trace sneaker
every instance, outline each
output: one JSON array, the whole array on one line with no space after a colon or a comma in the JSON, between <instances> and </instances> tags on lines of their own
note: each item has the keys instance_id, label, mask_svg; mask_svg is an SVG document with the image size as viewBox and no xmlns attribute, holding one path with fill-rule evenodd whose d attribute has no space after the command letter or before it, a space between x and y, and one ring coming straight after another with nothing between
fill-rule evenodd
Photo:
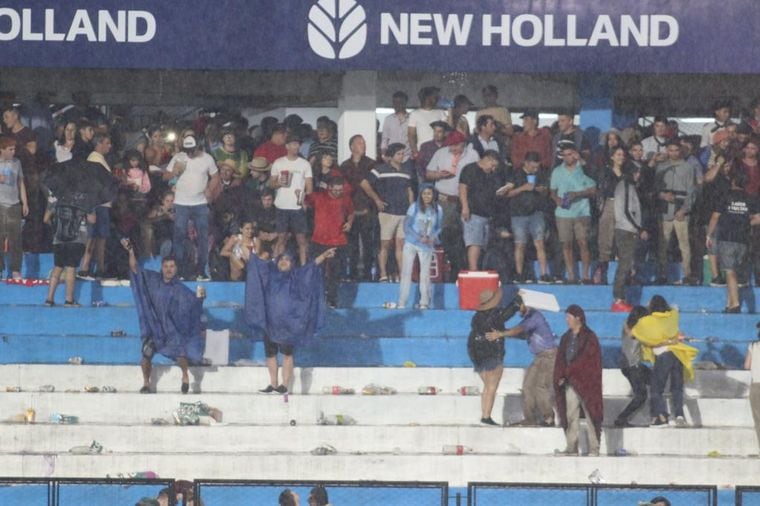
<instances>
[{"instance_id":1,"label":"sneaker","mask_svg":"<svg viewBox=\"0 0 760 506\"><path fill-rule=\"evenodd\" d=\"M553 281L550 275L541 275L538 281L539 284L551 284Z\"/></svg>"},{"instance_id":2,"label":"sneaker","mask_svg":"<svg viewBox=\"0 0 760 506\"><path fill-rule=\"evenodd\" d=\"M76 301L67 301L64 303L64 307L67 308L78 308L82 306Z\"/></svg>"},{"instance_id":3,"label":"sneaker","mask_svg":"<svg viewBox=\"0 0 760 506\"><path fill-rule=\"evenodd\" d=\"M614 422L614 426L617 428L626 428L635 427L626 420L616 419Z\"/></svg>"},{"instance_id":4,"label":"sneaker","mask_svg":"<svg viewBox=\"0 0 760 506\"><path fill-rule=\"evenodd\" d=\"M565 283L564 279L560 276L555 276L553 279L553 283L556 284L563 284Z\"/></svg>"},{"instance_id":5,"label":"sneaker","mask_svg":"<svg viewBox=\"0 0 760 506\"><path fill-rule=\"evenodd\" d=\"M201 282L205 282L210 281L210 277L209 277L205 274L201 274L196 277L196 281Z\"/></svg>"},{"instance_id":6,"label":"sneaker","mask_svg":"<svg viewBox=\"0 0 760 506\"><path fill-rule=\"evenodd\" d=\"M496 426L500 425L496 422L490 417L487 418L481 418L480 422L485 425Z\"/></svg>"},{"instance_id":7,"label":"sneaker","mask_svg":"<svg viewBox=\"0 0 760 506\"><path fill-rule=\"evenodd\" d=\"M88 271L80 270L82 271L78 271L76 277L80 279L90 281L94 281L95 277Z\"/></svg>"},{"instance_id":8,"label":"sneaker","mask_svg":"<svg viewBox=\"0 0 760 506\"><path fill-rule=\"evenodd\" d=\"M719 275L711 280L710 285L712 287L725 287L726 285L726 281L723 275Z\"/></svg>"},{"instance_id":9,"label":"sneaker","mask_svg":"<svg viewBox=\"0 0 760 506\"><path fill-rule=\"evenodd\" d=\"M660 415L660 416L653 418L651 422L650 421L650 426L655 427L667 427L668 425L668 417L665 415Z\"/></svg>"},{"instance_id":10,"label":"sneaker","mask_svg":"<svg viewBox=\"0 0 760 506\"><path fill-rule=\"evenodd\" d=\"M45 300L44 302L44 306L49 307L53 307L55 306L55 302L51 300Z\"/></svg>"},{"instance_id":11,"label":"sneaker","mask_svg":"<svg viewBox=\"0 0 760 506\"><path fill-rule=\"evenodd\" d=\"M700 282L698 278L694 276L688 276L682 279L682 285L689 286L699 286Z\"/></svg>"},{"instance_id":12,"label":"sneaker","mask_svg":"<svg viewBox=\"0 0 760 506\"><path fill-rule=\"evenodd\" d=\"M337 309L337 303L333 302L327 302L327 307L330 309Z\"/></svg>"},{"instance_id":13,"label":"sneaker","mask_svg":"<svg viewBox=\"0 0 760 506\"><path fill-rule=\"evenodd\" d=\"M584 285L593 285L595 284L592 278L585 278L581 280L581 284Z\"/></svg>"},{"instance_id":14,"label":"sneaker","mask_svg":"<svg viewBox=\"0 0 760 506\"><path fill-rule=\"evenodd\" d=\"M688 427L687 423L684 417L685 416L677 416L675 420L675 423L676 427L680 428L684 428Z\"/></svg>"},{"instance_id":15,"label":"sneaker","mask_svg":"<svg viewBox=\"0 0 760 506\"><path fill-rule=\"evenodd\" d=\"M727 314L740 314L741 312L741 306L737 306L733 307L730 307L732 308L726 307L722 312L722 313Z\"/></svg>"},{"instance_id":16,"label":"sneaker","mask_svg":"<svg viewBox=\"0 0 760 506\"><path fill-rule=\"evenodd\" d=\"M288 394L288 389L284 384L283 386L282 384L273 389L277 392L277 393L285 395L286 394Z\"/></svg>"},{"instance_id":17,"label":"sneaker","mask_svg":"<svg viewBox=\"0 0 760 506\"><path fill-rule=\"evenodd\" d=\"M260 393L264 393L267 394L272 393L275 391L275 387L270 384L271 385L267 385L267 387L259 390Z\"/></svg>"},{"instance_id":18,"label":"sneaker","mask_svg":"<svg viewBox=\"0 0 760 506\"><path fill-rule=\"evenodd\" d=\"M139 393L142 394L151 394L152 392L149 386L144 386L140 389Z\"/></svg>"},{"instance_id":19,"label":"sneaker","mask_svg":"<svg viewBox=\"0 0 760 506\"><path fill-rule=\"evenodd\" d=\"M611 312L623 312L627 313L633 310L633 306L629 304L623 300L616 300L611 307Z\"/></svg>"},{"instance_id":20,"label":"sneaker","mask_svg":"<svg viewBox=\"0 0 760 506\"><path fill-rule=\"evenodd\" d=\"M526 281L525 275L521 273L515 273L514 278L513 276L512 283L515 284L524 284Z\"/></svg>"}]
</instances>

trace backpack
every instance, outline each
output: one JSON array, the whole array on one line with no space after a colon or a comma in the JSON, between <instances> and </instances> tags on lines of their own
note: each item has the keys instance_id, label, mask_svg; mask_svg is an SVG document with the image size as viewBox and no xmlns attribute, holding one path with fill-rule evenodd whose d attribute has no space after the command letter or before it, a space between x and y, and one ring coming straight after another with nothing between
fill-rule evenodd
<instances>
[{"instance_id":1,"label":"backpack","mask_svg":"<svg viewBox=\"0 0 760 506\"><path fill-rule=\"evenodd\" d=\"M87 214L84 210L73 206L63 205L57 205L55 213L55 240L62 242L72 242L78 239L82 222Z\"/></svg>"}]
</instances>

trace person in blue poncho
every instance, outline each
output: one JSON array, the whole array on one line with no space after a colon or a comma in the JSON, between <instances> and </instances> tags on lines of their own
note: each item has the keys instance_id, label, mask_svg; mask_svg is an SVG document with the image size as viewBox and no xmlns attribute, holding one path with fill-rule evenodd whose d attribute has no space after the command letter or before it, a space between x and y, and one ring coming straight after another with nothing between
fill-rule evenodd
<instances>
[{"instance_id":1,"label":"person in blue poncho","mask_svg":"<svg viewBox=\"0 0 760 506\"><path fill-rule=\"evenodd\" d=\"M291 253L283 253L270 262L251 255L247 265L247 276L245 294L245 320L256 331L263 332L267 367L271 383L259 392L287 394L294 370L293 350L295 346L309 342L324 323L325 307L323 275L319 266L327 259L335 256L336 248L331 248L301 267L296 267ZM278 352L282 354L282 383L278 383Z\"/></svg>"},{"instance_id":2,"label":"person in blue poncho","mask_svg":"<svg viewBox=\"0 0 760 506\"><path fill-rule=\"evenodd\" d=\"M158 353L175 360L182 370L181 393L186 394L189 390L188 364L201 364L203 360L204 340L201 323L202 309L202 299L197 298L195 293L177 279L177 264L173 257L167 256L162 259L161 273L143 269L138 265L132 245L128 239L123 239L122 244L129 254L129 262L131 287L139 316L142 345L142 355L141 364L144 383L139 393L151 393L150 380L153 356Z\"/></svg>"}]
</instances>

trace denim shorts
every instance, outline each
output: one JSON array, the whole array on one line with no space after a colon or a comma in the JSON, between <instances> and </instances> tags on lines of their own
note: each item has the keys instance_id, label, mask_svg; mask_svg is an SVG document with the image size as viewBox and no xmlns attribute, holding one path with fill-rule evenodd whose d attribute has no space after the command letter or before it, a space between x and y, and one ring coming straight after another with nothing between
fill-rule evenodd
<instances>
[{"instance_id":1,"label":"denim shorts","mask_svg":"<svg viewBox=\"0 0 760 506\"><path fill-rule=\"evenodd\" d=\"M276 232L281 233L291 232L295 234L305 234L307 231L307 225L306 214L303 209L290 210L276 209Z\"/></svg>"},{"instance_id":2,"label":"denim shorts","mask_svg":"<svg viewBox=\"0 0 760 506\"><path fill-rule=\"evenodd\" d=\"M741 270L745 263L748 247L746 244L724 241L718 241L718 258L721 270L736 271Z\"/></svg>"},{"instance_id":3,"label":"denim shorts","mask_svg":"<svg viewBox=\"0 0 760 506\"><path fill-rule=\"evenodd\" d=\"M486 247L488 240L489 218L471 214L468 222L463 220L463 228L464 242L466 246L475 246Z\"/></svg>"},{"instance_id":4,"label":"denim shorts","mask_svg":"<svg viewBox=\"0 0 760 506\"><path fill-rule=\"evenodd\" d=\"M526 216L513 216L511 219L512 231L515 243L522 244L527 244L529 236L533 241L544 240L546 228L543 213L537 210L534 214Z\"/></svg>"},{"instance_id":5,"label":"denim shorts","mask_svg":"<svg viewBox=\"0 0 760 506\"><path fill-rule=\"evenodd\" d=\"M87 226L88 232L88 238L95 239L106 239L110 237L110 226L111 222L110 217L110 207L99 206L95 207L96 221L93 225L88 222Z\"/></svg>"}]
</instances>

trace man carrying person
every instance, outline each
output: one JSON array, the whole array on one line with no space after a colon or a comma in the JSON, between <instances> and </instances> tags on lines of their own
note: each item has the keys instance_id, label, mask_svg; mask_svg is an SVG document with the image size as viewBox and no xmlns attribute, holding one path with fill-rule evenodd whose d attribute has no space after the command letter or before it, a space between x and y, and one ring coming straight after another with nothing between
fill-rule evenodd
<instances>
[{"instance_id":1,"label":"man carrying person","mask_svg":"<svg viewBox=\"0 0 760 506\"><path fill-rule=\"evenodd\" d=\"M554 427L553 377L554 365L557 353L557 339L545 318L538 310L528 307L520 297L519 312L523 319L517 326L501 331L495 331L488 333L485 337L516 338L526 340L530 351L534 357L533 361L524 374L522 386L523 398L522 402L523 420L512 425L525 426L535 426Z\"/></svg>"},{"instance_id":2,"label":"man carrying person","mask_svg":"<svg viewBox=\"0 0 760 506\"><path fill-rule=\"evenodd\" d=\"M287 137L285 146L287 151L286 156L280 158L275 161L272 167L270 179L270 186L276 190L275 206L277 214L277 229L278 237L273 256L279 256L284 252L290 233L294 234L298 245L300 265L305 265L308 257L308 242L306 237L307 227L306 213L303 207L305 197L313 191L313 180L311 164L299 156L300 137L292 134Z\"/></svg>"},{"instance_id":3,"label":"man carrying person","mask_svg":"<svg viewBox=\"0 0 760 506\"><path fill-rule=\"evenodd\" d=\"M161 273L142 269L138 264L132 244L128 239L122 239L121 244L128 251L131 286L139 317L142 343L142 354L141 365L143 377L143 386L139 392L144 394L153 393L150 386L152 359L156 352L176 361L182 371L181 391L184 395L189 392L188 366L192 363L197 364L203 363L204 339L201 320L203 299L196 297L195 293L177 279L177 265L173 257L163 257L161 265Z\"/></svg>"}]
</instances>

